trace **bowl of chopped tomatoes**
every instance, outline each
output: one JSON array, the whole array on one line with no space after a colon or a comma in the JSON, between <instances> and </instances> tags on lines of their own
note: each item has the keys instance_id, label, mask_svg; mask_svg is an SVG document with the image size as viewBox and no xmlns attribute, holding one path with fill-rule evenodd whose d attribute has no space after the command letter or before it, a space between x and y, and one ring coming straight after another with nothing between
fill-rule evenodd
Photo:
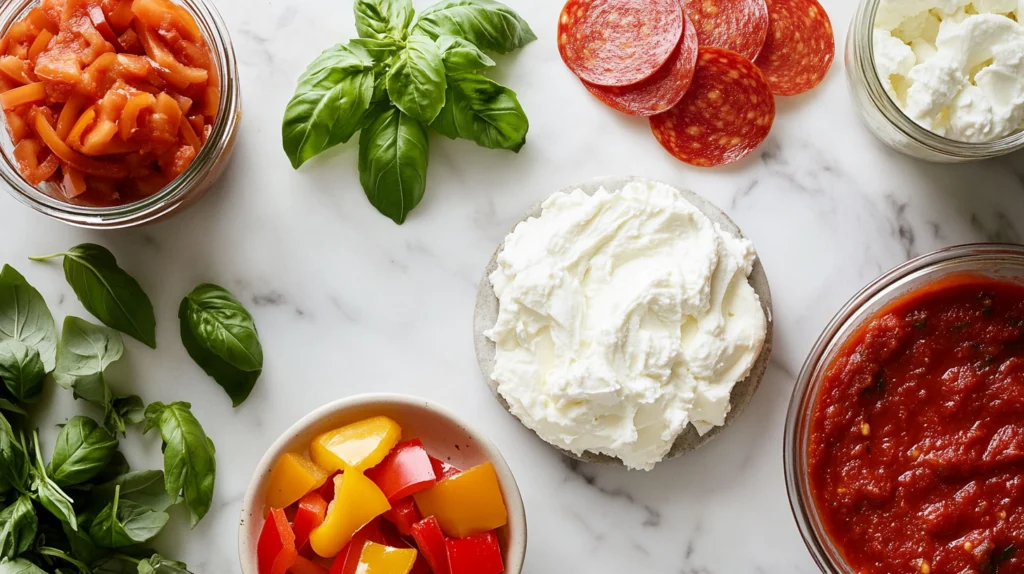
<instances>
[{"instance_id":1,"label":"bowl of chopped tomatoes","mask_svg":"<svg viewBox=\"0 0 1024 574\"><path fill-rule=\"evenodd\" d=\"M401 395L375 394L352 397L324 406L296 423L272 446L261 461L243 501L239 538L240 560L243 574L344 574L360 572L387 572L397 574L518 574L522 569L526 549L527 527L522 497L511 471L496 446L451 412L426 400Z\"/></svg>"},{"instance_id":2,"label":"bowl of chopped tomatoes","mask_svg":"<svg viewBox=\"0 0 1024 574\"><path fill-rule=\"evenodd\" d=\"M0 98L6 130L0 136L0 177L17 200L51 217L83 227L116 228L138 225L163 218L198 200L222 173L233 146L241 106L235 56L226 27L210 0L14 0L0 9Z\"/></svg>"}]
</instances>

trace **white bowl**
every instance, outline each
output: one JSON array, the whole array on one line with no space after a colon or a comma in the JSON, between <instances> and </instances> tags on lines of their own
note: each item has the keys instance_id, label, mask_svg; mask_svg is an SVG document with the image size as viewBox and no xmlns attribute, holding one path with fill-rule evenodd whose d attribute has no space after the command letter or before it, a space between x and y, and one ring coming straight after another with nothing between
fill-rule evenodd
<instances>
[{"instance_id":1,"label":"white bowl","mask_svg":"<svg viewBox=\"0 0 1024 574\"><path fill-rule=\"evenodd\" d=\"M289 452L306 452L313 439L324 432L373 416L384 415L396 421L403 428L403 440L419 438L432 456L464 469L487 462L494 464L508 513L508 524L498 531L506 573L518 574L522 571L527 545L527 524L523 500L510 468L494 444L449 410L429 401L411 396L394 394L366 394L340 400L319 408L302 419L286 431L267 452L259 464L243 500L239 533L239 557L243 574L258 574L256 547L259 535L264 522L263 510L267 484L273 465L278 458Z\"/></svg>"}]
</instances>

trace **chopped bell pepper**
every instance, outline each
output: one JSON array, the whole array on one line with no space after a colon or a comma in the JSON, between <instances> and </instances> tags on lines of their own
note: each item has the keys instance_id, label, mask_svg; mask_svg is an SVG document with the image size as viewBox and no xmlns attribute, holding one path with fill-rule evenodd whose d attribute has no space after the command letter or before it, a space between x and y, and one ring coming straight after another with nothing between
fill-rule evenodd
<instances>
[{"instance_id":1,"label":"chopped bell pepper","mask_svg":"<svg viewBox=\"0 0 1024 574\"><path fill-rule=\"evenodd\" d=\"M420 514L412 497L408 497L393 502L391 509L382 516L394 525L399 534L403 536L407 536L411 535L413 525L421 520Z\"/></svg>"},{"instance_id":2,"label":"chopped bell pepper","mask_svg":"<svg viewBox=\"0 0 1024 574\"><path fill-rule=\"evenodd\" d=\"M310 533L322 523L325 518L328 504L316 490L304 495L298 504L298 508L292 523L294 533L296 538L295 543L296 547L300 549L308 542Z\"/></svg>"},{"instance_id":3,"label":"chopped bell pepper","mask_svg":"<svg viewBox=\"0 0 1024 574\"><path fill-rule=\"evenodd\" d=\"M430 457L419 439L401 442L377 465L367 470L366 475L377 484L388 498L392 502L412 495L433 485L437 480Z\"/></svg>"},{"instance_id":4,"label":"chopped bell pepper","mask_svg":"<svg viewBox=\"0 0 1024 574\"><path fill-rule=\"evenodd\" d=\"M327 558L335 557L349 542L357 531L374 519L390 509L390 505L381 491L373 482L357 471L350 470L335 477L335 497L328 507L326 516L322 524L311 532L309 541L312 548L318 555Z\"/></svg>"},{"instance_id":5,"label":"chopped bell pepper","mask_svg":"<svg viewBox=\"0 0 1024 574\"><path fill-rule=\"evenodd\" d=\"M356 533L342 551L338 554L328 574L354 574L358 571L359 561L363 548L368 541L373 541L379 544L386 544L380 528L380 519L374 519Z\"/></svg>"},{"instance_id":6,"label":"chopped bell pepper","mask_svg":"<svg viewBox=\"0 0 1024 574\"><path fill-rule=\"evenodd\" d=\"M422 516L435 516L444 533L450 537L461 538L483 533L504 526L507 522L507 512L501 492L496 472L492 463L486 463L439 482L434 486L413 496Z\"/></svg>"},{"instance_id":7,"label":"chopped bell pepper","mask_svg":"<svg viewBox=\"0 0 1024 574\"><path fill-rule=\"evenodd\" d=\"M321 435L315 439L310 449L313 460L322 467L330 471L346 470L350 468L363 471L379 464L398 442L401 436L401 428L397 423L387 417L377 416L357 422Z\"/></svg>"},{"instance_id":8,"label":"chopped bell pepper","mask_svg":"<svg viewBox=\"0 0 1024 574\"><path fill-rule=\"evenodd\" d=\"M409 574L415 564L418 553L414 548L395 548L368 541L363 547L359 560L359 566L357 572L361 574Z\"/></svg>"},{"instance_id":9,"label":"chopped bell pepper","mask_svg":"<svg viewBox=\"0 0 1024 574\"><path fill-rule=\"evenodd\" d=\"M412 535L421 554L426 560L434 574L450 574L447 551L446 540L436 518L432 516L419 522L412 527Z\"/></svg>"},{"instance_id":10,"label":"chopped bell pepper","mask_svg":"<svg viewBox=\"0 0 1024 574\"><path fill-rule=\"evenodd\" d=\"M296 502L306 494L322 486L327 481L328 473L318 466L301 455L294 453L287 453L278 460L272 469L266 499L266 505L271 508L286 508Z\"/></svg>"},{"instance_id":11,"label":"chopped bell pepper","mask_svg":"<svg viewBox=\"0 0 1024 574\"><path fill-rule=\"evenodd\" d=\"M327 481L318 490L319 493L328 504L334 499L334 478L342 473L336 472L331 474Z\"/></svg>"},{"instance_id":12,"label":"chopped bell pepper","mask_svg":"<svg viewBox=\"0 0 1024 574\"><path fill-rule=\"evenodd\" d=\"M295 562L288 571L289 574L328 574L328 569L302 556L298 556Z\"/></svg>"},{"instance_id":13,"label":"chopped bell pepper","mask_svg":"<svg viewBox=\"0 0 1024 574\"><path fill-rule=\"evenodd\" d=\"M282 509L272 509L264 525L257 543L257 558L259 574L286 574L288 570L295 562L297 558L294 534Z\"/></svg>"},{"instance_id":14,"label":"chopped bell pepper","mask_svg":"<svg viewBox=\"0 0 1024 574\"><path fill-rule=\"evenodd\" d=\"M499 574L504 571L504 567L500 547L495 532L491 531L466 538L448 539L446 544L450 569L450 574Z\"/></svg>"},{"instance_id":15,"label":"chopped bell pepper","mask_svg":"<svg viewBox=\"0 0 1024 574\"><path fill-rule=\"evenodd\" d=\"M460 474L462 471L458 468L446 462L431 456L429 456L437 480L442 480Z\"/></svg>"}]
</instances>

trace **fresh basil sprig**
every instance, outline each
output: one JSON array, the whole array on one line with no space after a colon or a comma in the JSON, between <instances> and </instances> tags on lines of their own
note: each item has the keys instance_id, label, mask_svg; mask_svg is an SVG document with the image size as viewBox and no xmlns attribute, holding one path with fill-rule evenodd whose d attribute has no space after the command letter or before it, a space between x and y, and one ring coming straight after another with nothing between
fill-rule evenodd
<instances>
[{"instance_id":1,"label":"fresh basil sprig","mask_svg":"<svg viewBox=\"0 0 1024 574\"><path fill-rule=\"evenodd\" d=\"M183 344L193 360L227 392L236 407L243 403L251 392L263 369L263 351L253 317L243 305L226 289L212 284L201 284L184 298L179 307L180 332Z\"/></svg>"},{"instance_id":2,"label":"fresh basil sprig","mask_svg":"<svg viewBox=\"0 0 1024 574\"><path fill-rule=\"evenodd\" d=\"M160 532L169 520L169 516L166 512L156 511L134 502L120 499L120 486L116 486L113 500L100 512L92 522L89 529L90 536L99 546L107 548L122 548L148 542Z\"/></svg>"},{"instance_id":3,"label":"fresh basil sprig","mask_svg":"<svg viewBox=\"0 0 1024 574\"><path fill-rule=\"evenodd\" d=\"M19 272L9 265L4 265L0 273L0 341L16 341L36 350L46 372L53 371L55 363L57 342L56 325L43 297Z\"/></svg>"},{"instance_id":4,"label":"fresh basil sprig","mask_svg":"<svg viewBox=\"0 0 1024 574\"><path fill-rule=\"evenodd\" d=\"M76 416L63 426L58 436L55 448L47 471L58 486L65 487L76 485L90 480L103 471L118 449L118 440L110 433L89 417Z\"/></svg>"},{"instance_id":5,"label":"fresh basil sprig","mask_svg":"<svg viewBox=\"0 0 1024 574\"><path fill-rule=\"evenodd\" d=\"M35 402L43 391L43 385L46 375L46 370L38 350L15 339L0 340L0 376L9 392L18 400L22 402Z\"/></svg>"},{"instance_id":6,"label":"fresh basil sprig","mask_svg":"<svg viewBox=\"0 0 1024 574\"><path fill-rule=\"evenodd\" d=\"M77 516L73 507L73 499L64 492L51 478L47 472L39 445L38 433L33 431L34 455L34 463L29 469L29 474L32 480L32 489L38 502L53 515L66 524L73 530L78 530Z\"/></svg>"},{"instance_id":7,"label":"fresh basil sprig","mask_svg":"<svg viewBox=\"0 0 1024 574\"><path fill-rule=\"evenodd\" d=\"M0 562L0 574L47 574L46 572L27 560L20 559L16 559L8 562Z\"/></svg>"},{"instance_id":8,"label":"fresh basil sprig","mask_svg":"<svg viewBox=\"0 0 1024 574\"><path fill-rule=\"evenodd\" d=\"M0 483L19 492L27 492L29 476L29 459L23 443L16 434L8 421L3 414L0 414Z\"/></svg>"},{"instance_id":9,"label":"fresh basil sprig","mask_svg":"<svg viewBox=\"0 0 1024 574\"><path fill-rule=\"evenodd\" d=\"M493 0L446 0L425 10L416 22L410 0L355 0L356 25L360 38L331 48L314 61L300 78L298 87L284 114L283 137L285 151L296 169L311 158L336 145L345 142L360 129L359 179L369 200L381 213L401 225L425 193L428 148L427 125L450 138L468 139L488 148L518 151L524 145L529 122L514 92L476 73L496 64L485 52L510 53L537 38L526 22L513 9Z\"/></svg>"},{"instance_id":10,"label":"fresh basil sprig","mask_svg":"<svg viewBox=\"0 0 1024 574\"><path fill-rule=\"evenodd\" d=\"M148 470L144 471L127 472L108 482L97 486L92 491L93 497L100 500L112 500L118 488L121 499L133 502L158 511L165 511L175 502L167 493L164 486L164 475L163 471Z\"/></svg>"},{"instance_id":11,"label":"fresh basil sprig","mask_svg":"<svg viewBox=\"0 0 1024 574\"><path fill-rule=\"evenodd\" d=\"M216 470L215 447L192 412L190 403L176 402L169 405L161 403L151 403L146 410L147 425L144 433L156 427L161 435L164 446L164 463L165 487L168 494L173 497L183 496L185 503L189 510L190 522L194 528L210 509L214 490Z\"/></svg>"},{"instance_id":12,"label":"fresh basil sprig","mask_svg":"<svg viewBox=\"0 0 1024 574\"><path fill-rule=\"evenodd\" d=\"M156 348L155 319L152 303L137 281L119 266L113 254L104 247L93 244L81 244L65 252L31 259L35 261L43 261L63 256L63 265L66 279L85 308L107 326L133 337L152 348Z\"/></svg>"},{"instance_id":13,"label":"fresh basil sprig","mask_svg":"<svg viewBox=\"0 0 1024 574\"><path fill-rule=\"evenodd\" d=\"M35 539L38 526L38 520L32 505L31 498L26 494L20 496L9 506L0 512L0 561L14 559L29 549Z\"/></svg>"}]
</instances>

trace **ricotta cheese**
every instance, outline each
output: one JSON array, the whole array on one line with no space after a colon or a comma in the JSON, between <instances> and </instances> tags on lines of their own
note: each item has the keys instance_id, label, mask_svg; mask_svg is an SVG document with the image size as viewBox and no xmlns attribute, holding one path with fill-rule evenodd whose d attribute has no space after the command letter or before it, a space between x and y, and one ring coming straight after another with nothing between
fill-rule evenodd
<instances>
[{"instance_id":1,"label":"ricotta cheese","mask_svg":"<svg viewBox=\"0 0 1024 574\"><path fill-rule=\"evenodd\" d=\"M581 190L553 196L543 204L542 216L523 222L508 236L490 279L501 306L495 327L484 334L497 344L496 365L492 376L512 413L547 442L577 454L587 451L618 457L630 468L650 470L667 455L677 437L691 424L702 434L726 422L732 388L749 374L766 338L767 322L758 297L748 280L756 254L750 242L724 232L672 187L653 183L631 183L615 194L602 189L590 197Z\"/></svg>"},{"instance_id":2,"label":"ricotta cheese","mask_svg":"<svg viewBox=\"0 0 1024 574\"><path fill-rule=\"evenodd\" d=\"M1024 129L1024 0L882 0L876 14L873 38L876 70L885 89L896 104L917 124L941 136L964 142L989 142L1003 138Z\"/></svg>"}]
</instances>

